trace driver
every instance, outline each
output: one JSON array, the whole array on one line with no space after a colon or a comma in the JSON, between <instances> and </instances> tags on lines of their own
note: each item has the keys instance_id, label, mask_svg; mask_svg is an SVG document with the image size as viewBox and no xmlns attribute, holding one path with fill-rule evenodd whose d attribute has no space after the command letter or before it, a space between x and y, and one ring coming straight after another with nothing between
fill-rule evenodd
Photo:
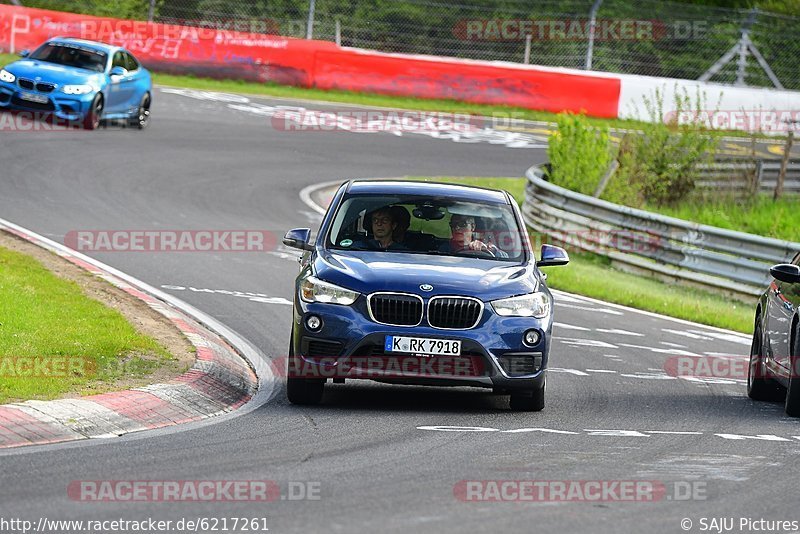
<instances>
[{"instance_id":1,"label":"driver","mask_svg":"<svg viewBox=\"0 0 800 534\"><path fill-rule=\"evenodd\" d=\"M450 241L443 244L442 251L447 252L474 251L481 252L485 252L495 257L500 257L507 258L508 254L501 250L491 243L486 243L476 238L475 233L476 224L474 217L465 215L453 214L450 220L450 227L452 234Z\"/></svg>"}]
</instances>

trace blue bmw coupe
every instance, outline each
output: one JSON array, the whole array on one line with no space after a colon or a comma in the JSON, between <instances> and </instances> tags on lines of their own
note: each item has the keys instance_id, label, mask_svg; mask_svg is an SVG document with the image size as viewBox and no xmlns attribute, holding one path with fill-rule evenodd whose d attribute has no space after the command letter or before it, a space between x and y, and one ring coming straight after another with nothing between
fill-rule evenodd
<instances>
[{"instance_id":1,"label":"blue bmw coupe","mask_svg":"<svg viewBox=\"0 0 800 534\"><path fill-rule=\"evenodd\" d=\"M68 123L80 125L87 129L96 129L104 119L126 120L132 126L142 129L149 124L152 96L152 84L150 74L131 53L122 48L85 40L66 38L55 38L46 42L32 53L21 52L23 59L8 65L0 71L0 109L23 111L46 115Z\"/></svg>"},{"instance_id":2,"label":"blue bmw coupe","mask_svg":"<svg viewBox=\"0 0 800 534\"><path fill-rule=\"evenodd\" d=\"M309 228L295 229L285 234L284 244L304 251L294 293L293 322L287 369L287 396L294 404L315 404L321 402L326 382L341 383L348 379L368 379L389 383L446 386L478 386L510 395L511 410L539 411L544 407L545 383L553 320L552 296L538 267L567 264L569 255L558 247L543 245L539 261L534 258L526 228L516 202L507 192L457 185L396 181L348 181L338 189L313 242Z\"/></svg>"}]
</instances>

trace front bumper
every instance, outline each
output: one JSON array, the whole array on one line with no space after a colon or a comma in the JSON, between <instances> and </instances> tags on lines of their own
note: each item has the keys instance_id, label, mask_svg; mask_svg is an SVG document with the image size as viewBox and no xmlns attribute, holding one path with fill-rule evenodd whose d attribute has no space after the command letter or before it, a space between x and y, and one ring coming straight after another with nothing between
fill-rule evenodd
<instances>
[{"instance_id":1,"label":"front bumper","mask_svg":"<svg viewBox=\"0 0 800 534\"><path fill-rule=\"evenodd\" d=\"M551 318L541 319L497 316L487 304L477 326L471 329L449 330L434 328L424 324L413 327L395 327L377 323L368 318L366 299L362 295L357 302L350 306L303 302L295 297L292 347L294 356L289 359L288 376L328 378L362 378L395 383L431 385L474 386L505 390L538 388L543 386L547 366L552 325ZM387 352L383 346L387 335L418 337L461 341L461 356L432 356ZM531 328L539 332L539 342L531 347L523 343L523 334ZM305 318L313 314L322 319L323 326L314 332L308 329Z\"/></svg>"},{"instance_id":2,"label":"front bumper","mask_svg":"<svg viewBox=\"0 0 800 534\"><path fill-rule=\"evenodd\" d=\"M96 93L91 93L83 95L66 95L57 89L49 93L42 93L35 90L26 90L19 87L16 82L12 83L0 82L0 110L11 110L51 116L67 121L74 121L81 120L89 110ZM22 98L23 93L30 93L47 99L47 103L33 102Z\"/></svg>"}]
</instances>

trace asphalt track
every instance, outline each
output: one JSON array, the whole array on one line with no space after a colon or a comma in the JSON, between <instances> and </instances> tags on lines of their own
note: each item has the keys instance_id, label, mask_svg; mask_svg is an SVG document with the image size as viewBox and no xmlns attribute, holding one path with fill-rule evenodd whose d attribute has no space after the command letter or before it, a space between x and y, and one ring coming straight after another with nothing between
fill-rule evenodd
<instances>
[{"instance_id":1,"label":"asphalt track","mask_svg":"<svg viewBox=\"0 0 800 534\"><path fill-rule=\"evenodd\" d=\"M322 407L298 408L286 403L282 390L235 415L205 424L114 439L7 451L0 455L0 518L113 520L263 517L271 532L478 532L681 532L684 517L695 522L689 531L702 532L702 518L718 518L741 519L800 520L793 478L800 447L800 422L784 417L781 404L756 404L747 399L742 380L689 380L664 373L671 356L744 356L749 340L739 336L558 293L546 408L542 413L510 413L506 399L483 390L423 388L360 383L330 386ZM266 116L221 102L158 91L152 126L144 133L111 127L101 132L0 132L0 216L60 242L70 230L260 229L282 234L287 228L317 225L319 216L300 201L298 193L309 184L346 178L415 175L520 176L528 165L546 160L542 148L510 148L490 135L474 143L412 135L280 131ZM291 290L297 266L293 253L282 248L272 253L88 253L96 258L187 301L239 333L272 358L285 355L289 332ZM84 480L274 480L287 492L291 481L319 487L319 499L260 503L232 502L76 502L66 493L70 482ZM463 480L645 481L663 484L665 493L654 502L463 502L455 490ZM230 292L257 292L273 298L249 299Z\"/></svg>"}]
</instances>

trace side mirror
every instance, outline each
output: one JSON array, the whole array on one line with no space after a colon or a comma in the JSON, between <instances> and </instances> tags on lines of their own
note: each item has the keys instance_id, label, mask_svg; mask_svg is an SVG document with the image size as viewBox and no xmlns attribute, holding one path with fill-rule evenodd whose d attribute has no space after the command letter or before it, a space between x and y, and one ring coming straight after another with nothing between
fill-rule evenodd
<instances>
[{"instance_id":1,"label":"side mirror","mask_svg":"<svg viewBox=\"0 0 800 534\"><path fill-rule=\"evenodd\" d=\"M544 244L541 248L541 259L537 262L537 266L541 267L548 266L555 266L566 265L569 261L569 257L566 251L562 248L556 246Z\"/></svg>"},{"instance_id":2,"label":"side mirror","mask_svg":"<svg viewBox=\"0 0 800 534\"><path fill-rule=\"evenodd\" d=\"M788 283L800 283L800 267L792 264L778 264L770 267L770 274L777 280Z\"/></svg>"},{"instance_id":3,"label":"side mirror","mask_svg":"<svg viewBox=\"0 0 800 534\"><path fill-rule=\"evenodd\" d=\"M118 66L111 68L110 75L112 77L122 77L126 76L128 71L125 68Z\"/></svg>"},{"instance_id":4,"label":"side mirror","mask_svg":"<svg viewBox=\"0 0 800 534\"><path fill-rule=\"evenodd\" d=\"M24 58L26 58L30 56L30 51L26 49L25 49L23 50L22 50L18 53L19 57Z\"/></svg>"},{"instance_id":5,"label":"side mirror","mask_svg":"<svg viewBox=\"0 0 800 534\"><path fill-rule=\"evenodd\" d=\"M309 251L314 250L314 244L309 243L311 231L307 228L300 228L298 229L293 229L287 232L284 237L283 240L284 245L290 247Z\"/></svg>"}]
</instances>

